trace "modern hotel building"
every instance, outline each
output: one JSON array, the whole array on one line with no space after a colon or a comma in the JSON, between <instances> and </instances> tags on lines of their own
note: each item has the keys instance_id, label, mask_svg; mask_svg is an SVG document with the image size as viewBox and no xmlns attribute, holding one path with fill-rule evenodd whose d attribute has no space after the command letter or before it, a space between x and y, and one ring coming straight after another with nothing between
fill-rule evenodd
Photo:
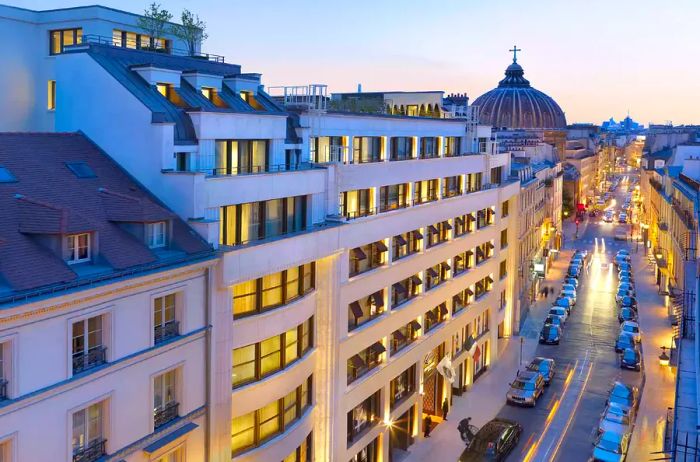
<instances>
[{"instance_id":1,"label":"modern hotel building","mask_svg":"<svg viewBox=\"0 0 700 462\"><path fill-rule=\"evenodd\" d=\"M214 248L219 257L208 271L198 321L206 345L198 357L201 374L183 375L180 393L198 393L182 402L201 402L202 445L172 457L146 451L138 441L154 441L166 447L184 436L174 430L167 437L148 426L152 417L126 411L140 406L138 386L128 380L106 381L104 387L135 393L118 420L132 431L108 436L102 452L94 458L78 458L71 448L71 420L53 425L51 445L21 445L13 460L41 460L40 449L61 455L55 460L200 461L388 461L422 437L423 415L439 416L442 402L457 399L498 357L499 338L511 336L518 318L513 301L520 181L510 178L511 154L500 152L488 126L479 125L477 107L444 105L440 94L401 94L403 111L383 102L378 110L355 112L333 105L324 85L280 88L273 97L262 89L260 75L246 72L215 55L178 56L175 37L141 38L133 15L97 6L42 13L0 6L0 29L19 31L37 40L33 47L19 47L13 62L25 63L33 79L25 119L0 119L0 130L52 130L84 134ZM0 436L13 435L22 442L26 422L5 417L0 401ZM72 408L44 410L32 404L24 408L24 420L39 419L47 412L66 417ZM36 359L28 373L42 375L44 359ZM129 303L111 308L117 314L135 308ZM72 39L61 38L69 25ZM41 341L57 343L55 335ZM0 336L12 333L0 326ZM115 422L107 431L120 431ZM112 407L110 417L123 410Z\"/></svg>"}]
</instances>

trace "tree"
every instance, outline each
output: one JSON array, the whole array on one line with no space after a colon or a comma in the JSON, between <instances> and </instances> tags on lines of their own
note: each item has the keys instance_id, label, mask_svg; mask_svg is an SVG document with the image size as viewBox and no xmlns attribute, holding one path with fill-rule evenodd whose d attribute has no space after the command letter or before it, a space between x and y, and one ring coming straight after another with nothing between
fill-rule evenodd
<instances>
[{"instance_id":1,"label":"tree","mask_svg":"<svg viewBox=\"0 0 700 462\"><path fill-rule=\"evenodd\" d=\"M188 52L192 57L197 51L197 46L209 37L206 31L206 23L199 18L199 16L194 14L185 8L181 14L181 24L174 24L171 29L172 34L174 35L184 42L187 47Z\"/></svg>"},{"instance_id":2,"label":"tree","mask_svg":"<svg viewBox=\"0 0 700 462\"><path fill-rule=\"evenodd\" d=\"M165 9L161 8L160 4L153 2L144 11L143 17L140 17L137 21L137 26L146 32L150 37L150 47L156 47L156 40L162 38L166 30L167 23L172 19L172 14Z\"/></svg>"}]
</instances>

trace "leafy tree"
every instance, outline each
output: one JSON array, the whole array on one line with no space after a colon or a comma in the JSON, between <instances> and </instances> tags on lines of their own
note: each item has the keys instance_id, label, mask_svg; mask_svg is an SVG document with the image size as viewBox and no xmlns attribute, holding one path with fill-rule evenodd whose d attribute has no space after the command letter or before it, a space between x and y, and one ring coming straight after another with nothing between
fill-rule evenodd
<instances>
[{"instance_id":1,"label":"leafy tree","mask_svg":"<svg viewBox=\"0 0 700 462\"><path fill-rule=\"evenodd\" d=\"M174 24L171 28L171 33L184 42L190 55L194 55L197 51L197 45L207 39L208 35L206 32L206 23L195 14L186 9L184 9L181 14L181 24Z\"/></svg>"},{"instance_id":2,"label":"leafy tree","mask_svg":"<svg viewBox=\"0 0 700 462\"><path fill-rule=\"evenodd\" d=\"M166 30L167 23L172 19L172 15L168 10L161 8L160 4L153 2L144 11L143 17L140 17L137 21L137 26L146 32L150 37L150 47L156 47L156 39L162 38Z\"/></svg>"}]
</instances>

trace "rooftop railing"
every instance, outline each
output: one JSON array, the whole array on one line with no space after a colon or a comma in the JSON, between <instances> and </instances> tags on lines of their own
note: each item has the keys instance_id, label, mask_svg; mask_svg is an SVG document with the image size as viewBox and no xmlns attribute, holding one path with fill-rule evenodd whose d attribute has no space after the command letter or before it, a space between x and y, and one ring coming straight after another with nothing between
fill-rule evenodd
<instances>
[{"instance_id":1,"label":"rooftop railing","mask_svg":"<svg viewBox=\"0 0 700 462\"><path fill-rule=\"evenodd\" d=\"M74 48L78 48L86 44L99 44L121 48L152 52L171 55L201 59L218 63L225 63L225 57L220 55L182 49L169 46L158 46L159 41L152 45L150 43L144 46L144 44L135 40L110 37L93 34L86 34L82 36L82 42L64 46L65 51Z\"/></svg>"}]
</instances>

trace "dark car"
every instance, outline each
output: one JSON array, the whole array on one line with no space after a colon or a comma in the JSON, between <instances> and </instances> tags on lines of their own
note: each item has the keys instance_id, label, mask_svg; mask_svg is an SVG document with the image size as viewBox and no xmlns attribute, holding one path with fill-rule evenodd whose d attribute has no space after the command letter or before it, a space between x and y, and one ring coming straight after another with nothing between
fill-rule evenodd
<instances>
[{"instance_id":1,"label":"dark car","mask_svg":"<svg viewBox=\"0 0 700 462\"><path fill-rule=\"evenodd\" d=\"M560 343L561 333L561 327L558 325L549 324L545 324L542 329L540 333L539 342L541 344L554 344L558 345Z\"/></svg>"},{"instance_id":2,"label":"dark car","mask_svg":"<svg viewBox=\"0 0 700 462\"><path fill-rule=\"evenodd\" d=\"M630 307L622 307L618 315L618 319L620 323L624 322L625 321L635 321L635 323L637 319L635 310Z\"/></svg>"},{"instance_id":3,"label":"dark car","mask_svg":"<svg viewBox=\"0 0 700 462\"><path fill-rule=\"evenodd\" d=\"M547 315L547 316L544 321L544 326L550 325L554 325L563 328L563 321L561 317L554 315Z\"/></svg>"},{"instance_id":4,"label":"dark car","mask_svg":"<svg viewBox=\"0 0 700 462\"><path fill-rule=\"evenodd\" d=\"M576 265L572 265L571 267L570 265L567 271L567 276L569 277L578 278L580 274L581 267Z\"/></svg>"},{"instance_id":5,"label":"dark car","mask_svg":"<svg viewBox=\"0 0 700 462\"><path fill-rule=\"evenodd\" d=\"M618 354L628 348L634 348L636 343L633 335L627 332L620 332L615 344L615 350Z\"/></svg>"},{"instance_id":6,"label":"dark car","mask_svg":"<svg viewBox=\"0 0 700 462\"><path fill-rule=\"evenodd\" d=\"M630 369L638 371L642 370L641 369L641 355L638 349L633 347L634 348L627 348L621 353L621 358L620 368Z\"/></svg>"},{"instance_id":7,"label":"dark car","mask_svg":"<svg viewBox=\"0 0 700 462\"><path fill-rule=\"evenodd\" d=\"M527 370L540 373L544 379L545 386L549 385L555 374L555 369L556 365L554 359L542 357L535 357L530 363L527 367Z\"/></svg>"},{"instance_id":8,"label":"dark car","mask_svg":"<svg viewBox=\"0 0 700 462\"><path fill-rule=\"evenodd\" d=\"M619 306L624 307L629 307L635 310L636 312L637 308L637 301L635 297L627 296L623 297L622 297L618 303Z\"/></svg>"},{"instance_id":9,"label":"dark car","mask_svg":"<svg viewBox=\"0 0 700 462\"><path fill-rule=\"evenodd\" d=\"M523 430L521 425L514 421L500 418L495 418L483 426L476 434L460 457L459 462L471 462L494 461L499 462L505 460L508 455L517 445L520 437Z\"/></svg>"}]
</instances>

